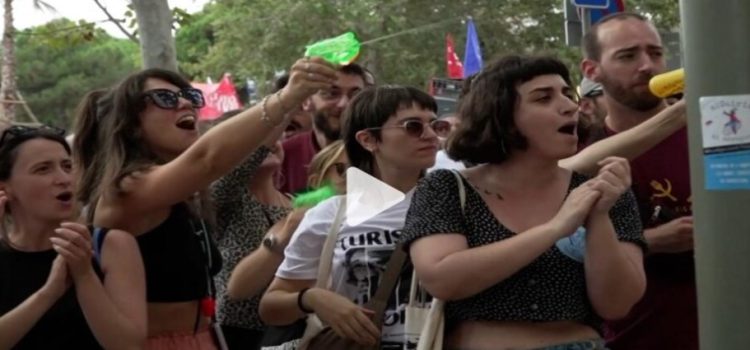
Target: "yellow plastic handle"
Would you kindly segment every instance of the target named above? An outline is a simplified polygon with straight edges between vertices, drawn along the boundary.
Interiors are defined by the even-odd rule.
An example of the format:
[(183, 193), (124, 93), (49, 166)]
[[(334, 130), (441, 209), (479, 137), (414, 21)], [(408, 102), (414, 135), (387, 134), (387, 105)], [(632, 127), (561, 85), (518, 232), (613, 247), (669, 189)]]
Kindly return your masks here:
[(682, 92), (683, 92), (685, 86), (684, 79), (685, 74), (684, 72), (684, 68), (680, 68), (675, 70), (657, 75), (650, 80), (649, 85), (650, 90), (655, 96), (663, 98)]

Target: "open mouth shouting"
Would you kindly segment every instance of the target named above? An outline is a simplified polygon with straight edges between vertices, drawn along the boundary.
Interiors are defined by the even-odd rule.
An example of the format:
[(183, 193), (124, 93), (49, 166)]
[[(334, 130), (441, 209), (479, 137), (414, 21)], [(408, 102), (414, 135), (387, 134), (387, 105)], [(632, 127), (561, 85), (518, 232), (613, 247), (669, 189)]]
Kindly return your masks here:
[(68, 205), (72, 204), (73, 200), (73, 193), (70, 191), (64, 191), (55, 196), (56, 199), (62, 204)]
[(577, 136), (577, 123), (575, 122), (569, 122), (559, 128), (558, 127), (558, 132), (564, 134), (571, 136)]
[(185, 130), (193, 131), (196, 130), (196, 123), (197, 119), (195, 115), (191, 114), (190, 114), (183, 116), (178, 119), (175, 125), (179, 128)]

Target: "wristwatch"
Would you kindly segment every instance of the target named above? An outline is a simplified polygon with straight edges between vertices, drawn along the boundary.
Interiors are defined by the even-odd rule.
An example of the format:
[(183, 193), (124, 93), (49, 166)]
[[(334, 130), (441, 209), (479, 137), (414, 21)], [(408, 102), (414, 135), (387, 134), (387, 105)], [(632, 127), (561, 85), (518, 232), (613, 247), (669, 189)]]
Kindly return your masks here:
[(262, 241), (262, 245), (273, 253), (283, 255), (284, 253), (284, 246), (280, 241), (276, 235), (272, 234), (267, 234)]

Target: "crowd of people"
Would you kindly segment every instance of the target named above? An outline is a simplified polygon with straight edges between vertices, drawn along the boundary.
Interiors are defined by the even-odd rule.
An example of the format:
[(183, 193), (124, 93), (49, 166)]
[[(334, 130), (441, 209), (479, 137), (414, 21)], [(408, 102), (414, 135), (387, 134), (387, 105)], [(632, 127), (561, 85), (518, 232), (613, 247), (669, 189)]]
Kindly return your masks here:
[[(580, 85), (571, 81), (569, 68), (556, 57), (507, 55), (494, 60), (465, 82), (455, 115), (439, 115), (434, 97), (415, 87), (378, 84), (375, 76), (357, 63), (336, 66), (316, 57), (300, 57), (261, 102), (203, 125), (197, 111), (206, 104), (202, 94), (178, 73), (152, 68), (133, 73), (114, 86), (86, 94), (77, 110), (72, 145), (56, 127), (12, 126), (2, 131), (0, 146), (0, 349), (296, 349), (296, 344), (271, 344), (273, 335), (313, 315), (340, 337), (362, 348), (414, 349), (414, 338), (405, 331), (413, 277), (428, 295), (446, 302), (444, 349), (649, 350), (698, 349), (697, 310), (693, 255), (693, 237), (684, 101), (659, 99), (647, 89), (650, 78), (666, 70), (663, 45), (655, 26), (639, 14), (624, 12), (603, 18), (584, 36)], [(351, 166), (406, 194), (400, 202), (355, 226), (346, 220), (346, 172)], [(402, 250), (408, 255), (382, 313), (372, 307), (391, 258)], [(336, 194), (314, 205), (293, 205), (293, 194), (329, 187)], [(327, 279), (319, 273), (331, 265)]]

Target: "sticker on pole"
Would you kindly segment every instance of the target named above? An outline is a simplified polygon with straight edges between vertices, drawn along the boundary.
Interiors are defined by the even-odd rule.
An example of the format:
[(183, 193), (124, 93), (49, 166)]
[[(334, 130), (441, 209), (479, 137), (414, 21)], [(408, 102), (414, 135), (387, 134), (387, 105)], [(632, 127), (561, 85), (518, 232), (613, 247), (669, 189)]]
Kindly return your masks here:
[(728, 96), (709, 96), (700, 98), (702, 141), (704, 156), (705, 186), (707, 190), (737, 190), (750, 189), (750, 95), (732, 95)]
[(404, 200), (405, 194), (372, 176), (355, 167), (348, 167), (346, 175), (347, 186), (346, 205), (346, 222), (348, 226), (356, 226), (364, 222)]

